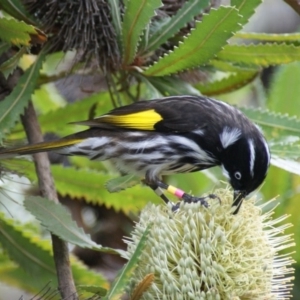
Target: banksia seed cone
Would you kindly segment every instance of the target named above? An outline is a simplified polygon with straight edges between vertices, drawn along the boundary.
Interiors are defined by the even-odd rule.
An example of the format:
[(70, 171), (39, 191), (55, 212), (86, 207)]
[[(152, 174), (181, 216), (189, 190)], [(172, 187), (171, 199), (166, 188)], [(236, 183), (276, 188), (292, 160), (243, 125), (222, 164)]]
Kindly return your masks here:
[(164, 206), (157, 206), (150, 204), (143, 210), (131, 238), (128, 242), (128, 258), (132, 255), (146, 227), (151, 223), (150, 232), (147, 242), (133, 276), (129, 290), (132, 292), (137, 284), (148, 274), (153, 273), (155, 279), (151, 286), (140, 299), (210, 299), (214, 300), (249, 299), (257, 300), (276, 299), (288, 299), (291, 287), (293, 268), (291, 267), (292, 261), (289, 255), (278, 254), (279, 251), (294, 245), (291, 236), (281, 234), (290, 225), (277, 225), (287, 217), (285, 216), (275, 220), (271, 218), (272, 210), (263, 214), (260, 207), (255, 205), (254, 198), (244, 202), (240, 211), (237, 215), (232, 215), (232, 192), (225, 190), (219, 190), (215, 193), (221, 198), (221, 205), (215, 200), (210, 201), (210, 206), (207, 210), (198, 203), (194, 204), (182, 203), (179, 210), (175, 212)]

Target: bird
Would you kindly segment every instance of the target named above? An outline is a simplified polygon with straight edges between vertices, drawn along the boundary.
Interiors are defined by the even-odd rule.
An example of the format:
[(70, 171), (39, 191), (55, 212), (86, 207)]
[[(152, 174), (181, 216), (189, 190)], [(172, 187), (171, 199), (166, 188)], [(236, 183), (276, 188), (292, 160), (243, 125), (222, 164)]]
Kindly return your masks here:
[[(88, 126), (87, 129), (53, 141), (37, 143), (0, 151), (0, 159), (10, 158), (16, 156), (52, 151), (65, 155), (75, 155), (84, 156), (92, 160), (109, 160), (124, 174), (133, 174), (144, 178), (144, 182), (151, 188), (168, 204), (169, 200), (164, 191), (171, 193), (186, 202), (199, 202), (208, 208), (206, 197), (196, 197), (162, 181), (162, 176), (171, 174), (192, 172), (204, 170), (219, 165), (233, 190), (233, 198), (234, 214), (238, 213), (244, 198), (259, 187), (266, 177), (270, 163), (270, 151), (266, 140), (260, 128), (244, 115), (241, 111), (225, 102), (203, 96), (179, 95), (150, 100), (141, 100), (128, 105), (116, 108), (103, 115), (87, 120), (72, 123)], [(208, 197), (214, 198), (213, 194)]]

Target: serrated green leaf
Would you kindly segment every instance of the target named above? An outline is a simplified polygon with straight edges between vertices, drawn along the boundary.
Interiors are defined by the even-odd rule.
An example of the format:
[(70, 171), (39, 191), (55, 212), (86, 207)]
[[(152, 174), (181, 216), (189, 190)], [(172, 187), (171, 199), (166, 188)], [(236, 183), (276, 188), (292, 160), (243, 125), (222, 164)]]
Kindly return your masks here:
[(0, 4), (0, 8), (5, 11), (10, 15), (19, 20), (22, 20), (30, 24), (35, 24), (35, 20), (33, 18), (28, 12), (25, 8), (23, 3), (19, 0), (1, 0)]
[(9, 59), (1, 64), (0, 67), (0, 72), (3, 73), (4, 76), (7, 80), (7, 78), (15, 69), (18, 65), (20, 59), (27, 50), (25, 47), (22, 47), (18, 52)]
[(4, 136), (8, 133), (19, 118), (19, 116), (23, 111), (25, 107), (30, 99), (35, 87), (36, 82), (38, 78), (41, 67), (45, 57), (44, 53), (41, 52), (34, 64), (20, 77), (17, 84), (11, 93), (4, 100), (0, 102), (0, 109), (1, 113), (0, 118), (0, 143)]
[(182, 6), (173, 17), (169, 18), (167, 22), (166, 22), (155, 31), (150, 37), (148, 43), (144, 52), (149, 52), (155, 50), (164, 43), (175, 34), (183, 27), (189, 22), (193, 20), (193, 18), (201, 13), (201, 11), (209, 5), (209, 0), (190, 0), (185, 2)]
[(106, 247), (102, 247), (101, 245), (97, 244), (91, 240), (90, 236), (85, 233), (82, 228), (78, 227), (76, 223), (72, 218), (70, 212), (62, 204), (51, 201), (41, 197), (35, 197), (27, 197), (24, 201), (24, 207), (36, 217), (41, 223), (44, 226), (51, 232), (66, 241), (84, 248), (88, 248), (94, 250), (114, 254), (123, 254), (123, 250), (119, 250)]
[(254, 66), (241, 64), (234, 63), (220, 60), (215, 59), (211, 59), (213, 60), (210, 60), (209, 65), (213, 67), (214, 70), (225, 72), (230, 72), (234, 73), (254, 71), (256, 72), (261, 71), (261, 67)]
[(223, 60), (232, 62), (265, 67), (272, 65), (276, 65), (288, 63), (300, 60), (300, 48), (293, 45), (281, 44), (259, 44), (255, 45), (251, 44), (252, 45), (226, 45), (223, 50), (222, 49), (218, 55), (218, 58)]
[[(51, 171), (55, 180), (57, 191), (63, 196), (67, 195), (74, 199), (82, 199), (88, 203), (96, 205), (102, 204), (109, 208), (113, 208), (117, 211), (121, 210), (125, 213), (133, 212), (137, 212), (149, 202), (157, 203), (161, 203), (161, 199), (155, 195), (155, 194), (150, 188), (141, 186), (140, 185), (124, 191), (119, 194), (113, 194), (106, 190), (105, 183), (110, 180), (113, 176), (85, 169), (76, 169), (72, 167), (64, 168), (66, 167), (55, 165), (51, 166)], [(31, 162), (19, 159), (0, 162), (10, 170), (20, 173), (33, 181), (37, 180), (33, 164)]]
[(211, 82), (206, 82), (202, 84), (203, 83), (193, 86), (198, 89), (199, 89), (202, 94), (207, 96), (216, 95), (227, 93), (235, 90), (240, 88), (253, 81), (257, 76), (258, 72), (238, 72), (240, 73), (232, 74), (225, 78)]
[(12, 44), (18, 46), (24, 45), (25, 46), (29, 46), (31, 38), (30, 34), (34, 35), (37, 34), (37, 33), (34, 27), (25, 23), (22, 21), (20, 21), (13, 19), (0, 18), (0, 39), (4, 41)]
[(117, 178), (111, 179), (110, 180), (106, 182), (105, 186), (107, 190), (111, 193), (118, 192), (134, 186), (138, 184), (140, 184), (141, 181), (140, 178), (139, 178), (134, 175), (126, 175)]
[(263, 33), (243, 32), (239, 32), (235, 34), (234, 38), (246, 39), (264, 41), (276, 42), (280, 43), (293, 42), (299, 42), (300, 38), (300, 33), (293, 33), (275, 34)]
[(265, 133), (269, 139), (276, 138), (281, 135), (292, 136), (300, 136), (300, 120), (296, 117), (291, 117), (286, 114), (275, 113), (267, 110), (258, 109), (250, 108), (238, 108), (253, 121), (260, 126), (261, 126)]
[(174, 77), (169, 76), (165, 76), (163, 77), (150, 77), (146, 78), (160, 93), (162, 96), (183, 95), (187, 94), (188, 95), (200, 95), (199, 91), (190, 84), (187, 82), (181, 79)]
[(241, 24), (244, 25), (248, 22), (249, 18), (254, 14), (255, 10), (262, 2), (262, 0), (250, 0), (252, 1), (246, 0), (231, 0), (231, 6), (235, 6), (239, 11), (239, 14), (242, 15), (242, 19), (240, 21)]
[(14, 221), (9, 219), (4, 216), (4, 214), (0, 213), (0, 242), (2, 246), (13, 260), (19, 264), (22, 268), (42, 282), (48, 282), (50, 278), (56, 283), (56, 274), (53, 259), (50, 252), (44, 250), (42, 242), (38, 245), (34, 243), (28, 234), (22, 230), (22, 227), (14, 224)]
[(141, 34), (146, 27), (150, 20), (155, 14), (155, 9), (159, 8), (162, 4), (160, 0), (132, 0), (127, 2), (125, 9), (122, 28), (123, 28), (123, 32), (122, 36), (123, 40), (123, 63), (128, 66), (134, 59), (138, 44)]
[[(5, 251), (10, 255), (11, 259), (9, 260), (0, 250), (0, 273), (1, 281), (34, 294), (40, 292), (47, 284), (50, 289), (57, 289), (57, 279), (56, 272), (54, 267), (51, 244), (49, 240), (43, 240), (36, 235), (33, 235), (31, 231), (27, 232), (24, 226), (15, 225), (16, 220), (10, 220), (4, 217), (5, 228), (5, 232), (9, 237), (8, 250)], [(74, 256), (71, 255), (70, 258), (73, 276), (76, 284), (83, 285), (97, 285), (107, 289), (108, 287), (108, 282), (98, 273), (89, 269)], [(10, 253), (12, 247), (14, 252), (21, 248), (18, 254), (13, 255)], [(3, 214), (0, 217), (2, 223)], [(35, 259), (31, 260), (32, 255)], [(9, 234), (12, 230), (13, 234)], [(2, 239), (6, 238), (2, 235)], [(26, 242), (22, 242), (24, 238)], [(16, 255), (20, 258), (15, 258)]]
[(124, 291), (124, 290), (130, 279), (131, 275), (134, 271), (137, 266), (137, 263), (142, 252), (144, 248), (150, 231), (151, 225), (152, 224), (148, 225), (143, 234), (133, 254), (128, 262), (122, 270), (120, 274), (117, 278), (113, 283), (110, 290), (108, 292), (104, 299), (105, 300), (116, 300), (120, 299)]
[(158, 62), (148, 68), (143, 74), (147, 76), (162, 76), (167, 75), (195, 67), (208, 62), (212, 58), (218, 53), (227, 42), (227, 40), (241, 27), (238, 23), (240, 18), (236, 9), (231, 7), (221, 7), (217, 10), (211, 9), (210, 14), (204, 16), (202, 22), (197, 22), (195, 29), (191, 31), (190, 35), (186, 37), (180, 45), (173, 51), (158, 60)]

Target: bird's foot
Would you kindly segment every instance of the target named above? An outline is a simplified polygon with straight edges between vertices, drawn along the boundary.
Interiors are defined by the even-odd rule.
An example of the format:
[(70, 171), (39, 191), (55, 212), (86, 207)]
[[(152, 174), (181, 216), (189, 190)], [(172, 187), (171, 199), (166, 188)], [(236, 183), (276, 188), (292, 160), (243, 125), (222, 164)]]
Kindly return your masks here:
[[(196, 197), (185, 193), (182, 197), (183, 202), (188, 203), (198, 203), (198, 202), (203, 206), (207, 208), (209, 207), (209, 205), (207, 201), (207, 199), (217, 199), (221, 204), (221, 200), (217, 195), (213, 194), (210, 194), (204, 197)], [(179, 209), (180, 205), (181, 202), (178, 202), (172, 206), (172, 211), (176, 211)]]

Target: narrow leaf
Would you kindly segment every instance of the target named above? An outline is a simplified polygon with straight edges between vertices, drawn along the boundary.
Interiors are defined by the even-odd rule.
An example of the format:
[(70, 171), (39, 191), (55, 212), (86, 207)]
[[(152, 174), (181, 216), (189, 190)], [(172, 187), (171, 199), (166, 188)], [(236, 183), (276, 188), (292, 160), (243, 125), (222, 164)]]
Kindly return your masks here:
[(225, 78), (211, 82), (207, 82), (199, 84), (194, 86), (195, 88), (199, 89), (202, 94), (207, 96), (216, 95), (227, 93), (238, 89), (253, 81), (257, 76), (258, 72), (238, 72), (240, 73), (232, 74)]
[(0, 109), (1, 113), (0, 118), (0, 143), (4, 136), (8, 133), (15, 123), (19, 118), (19, 116), (23, 111), (25, 107), (30, 99), (35, 87), (43, 61), (45, 56), (43, 52), (37, 58), (36, 62), (21, 76), (16, 86), (10, 94), (4, 100), (0, 102)]
[(35, 22), (32, 16), (30, 15), (29, 14), (25, 8), (24, 5), (21, 0), (1, 0), (0, 5), (0, 9), (4, 10), (5, 11), (10, 15), (19, 20), (22, 20), (30, 24), (34, 25), (36, 23)]
[(10, 45), (6, 43), (2, 42), (0, 44), (0, 55), (6, 51), (10, 48)]
[(229, 45), (225, 46), (223, 50), (218, 54), (218, 58), (227, 61), (238, 63), (261, 66), (266, 67), (272, 65), (276, 65), (288, 63), (300, 60), (300, 48), (293, 45), (283, 44), (259, 44), (255, 45), (251, 44), (252, 45)]
[(263, 33), (243, 32), (239, 32), (235, 34), (234, 38), (248, 39), (252, 40), (276, 42), (284, 42), (282, 43), (289, 42), (299, 42), (300, 38), (300, 33), (293, 33), (275, 34)]
[(76, 288), (80, 291), (85, 291), (93, 294), (99, 296), (105, 296), (107, 292), (107, 290), (99, 286), (93, 285), (80, 285)]
[(300, 163), (294, 160), (287, 159), (278, 157), (279, 156), (274, 155), (271, 160), (271, 164), (288, 172), (293, 173), (297, 175), (300, 175)]
[(130, 64), (134, 59), (138, 44), (141, 34), (146, 27), (150, 20), (155, 14), (155, 10), (162, 5), (161, 0), (132, 0), (127, 2), (123, 19), (123, 63), (126, 65)]
[(169, 76), (165, 76), (163, 77), (149, 77), (147, 78), (152, 85), (159, 91), (161, 95), (165, 96), (180, 95), (188, 94), (189, 95), (200, 95), (199, 91), (190, 84), (187, 82), (181, 79), (174, 77)]
[(105, 186), (106, 188), (110, 193), (117, 192), (121, 191), (134, 186), (138, 184), (140, 184), (141, 181), (140, 178), (139, 178), (134, 175), (126, 175), (116, 178), (112, 179), (106, 182)]
[(149, 52), (157, 49), (161, 45), (165, 43), (168, 39), (172, 37), (183, 27), (189, 22), (193, 20), (193, 18), (201, 13), (201, 11), (209, 5), (209, 0), (192, 0), (185, 2), (182, 6), (180, 10), (178, 10), (176, 14), (161, 26), (150, 36), (148, 44), (144, 52)]
[(12, 19), (0, 18), (0, 39), (3, 41), (10, 43), (14, 45), (21, 46), (19, 45), (29, 46), (30, 44), (31, 39), (31, 35), (35, 35), (38, 33), (37, 32), (33, 26), (27, 24), (22, 21), (19, 21), (15, 19)]
[(110, 7), (111, 16), (113, 25), (115, 30), (116, 36), (118, 42), (119, 48), (121, 45), (121, 36), (122, 30), (121, 17), (120, 12), (121, 14), (120, 7), (120, 0), (108, 0), (108, 3)]
[(242, 19), (240, 21), (241, 24), (244, 25), (248, 22), (249, 18), (254, 14), (255, 10), (262, 2), (262, 0), (250, 0), (252, 1), (246, 0), (231, 0), (231, 6), (235, 6), (239, 11), (239, 14), (242, 15)]
[[(57, 191), (63, 196), (67, 195), (74, 199), (80, 199), (92, 204), (97, 205), (102, 204), (109, 208), (113, 208), (117, 211), (121, 210), (125, 213), (133, 212), (137, 212), (149, 202), (160, 203), (161, 199), (155, 195), (151, 189), (145, 186), (140, 185), (124, 191), (118, 195), (110, 193), (105, 187), (105, 183), (111, 179), (111, 175), (103, 174), (103, 172), (97, 172), (92, 170), (82, 169), (77, 169), (73, 167), (66, 168), (62, 166), (56, 165), (51, 167), (51, 171), (55, 180)], [(20, 159), (16, 159), (5, 162), (0, 162), (10, 170), (20, 173), (33, 181), (37, 180), (33, 164), (28, 161)]]
[(208, 62), (212, 58), (218, 53), (227, 42), (227, 41), (233, 34), (232, 32), (236, 31), (240, 28), (238, 11), (234, 8), (230, 7), (221, 7), (217, 10), (211, 9), (210, 14), (204, 16), (202, 22), (197, 22), (195, 29), (184, 40), (176, 49), (163, 57), (156, 63), (148, 68), (143, 74), (147, 76), (163, 76), (195, 67)]
[(134, 271), (137, 266), (138, 261), (141, 255), (146, 243), (150, 230), (151, 225), (148, 225), (148, 226), (145, 230), (132, 256), (128, 262), (122, 270), (120, 274), (117, 278), (113, 283), (111, 288), (108, 293), (104, 299), (105, 300), (115, 300), (119, 299), (122, 295), (124, 290), (130, 279), (131, 275)]
[[(278, 112), (292, 114), (300, 116), (300, 107), (294, 99), (296, 95), (300, 95), (300, 86), (299, 82), (300, 76), (300, 62), (298, 61), (278, 67), (271, 83), (269, 90), (268, 100), (267, 101), (269, 109)], [(287, 101), (292, 101), (291, 105), (287, 105)], [(286, 98), (286, 101), (282, 100)]]
[(25, 270), (30, 274), (35, 276), (46, 283), (50, 278), (56, 282), (55, 275), (56, 275), (54, 265), (53, 259), (50, 252), (43, 249), (42, 245), (39, 246), (35, 244), (29, 234), (24, 231), (21, 226), (18, 226), (13, 223), (14, 221), (7, 218), (1, 213), (0, 216), (0, 242), (2, 246), (11, 258), (21, 266), (21, 268)]
[(276, 137), (281, 135), (290, 136), (296, 136), (300, 137), (300, 120), (296, 117), (291, 117), (286, 114), (275, 113), (267, 110), (256, 109), (252, 108), (239, 108), (243, 113), (249, 117), (252, 121), (261, 126), (263, 130), (267, 137), (271, 139), (271, 138)]
[(51, 201), (41, 197), (35, 197), (27, 197), (24, 201), (25, 208), (35, 216), (41, 223), (45, 227), (54, 234), (67, 241), (78, 246), (112, 254), (121, 254), (124, 252), (121, 250), (117, 250), (99, 245), (92, 241), (89, 235), (84, 232), (82, 228), (78, 227), (75, 221), (73, 221), (70, 213), (62, 204)]
[(18, 65), (20, 59), (27, 50), (26, 47), (22, 47), (18, 52), (9, 59), (0, 65), (0, 73), (1, 71), (6, 79), (15, 69)]

